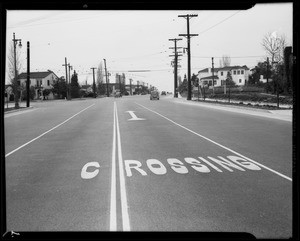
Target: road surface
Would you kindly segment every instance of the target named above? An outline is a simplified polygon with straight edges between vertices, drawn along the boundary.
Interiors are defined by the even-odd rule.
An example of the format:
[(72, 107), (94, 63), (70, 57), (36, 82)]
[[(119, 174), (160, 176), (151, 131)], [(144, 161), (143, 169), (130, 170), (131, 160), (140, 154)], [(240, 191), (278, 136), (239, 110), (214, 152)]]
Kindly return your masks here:
[(185, 231), (208, 232), (245, 232), (253, 234), (257, 238), (292, 238), (292, 122), (255, 115), (205, 107), (200, 105), (188, 105), (164, 96), (158, 100), (149, 101), (149, 95), (128, 97), (44, 102), (36, 103), (34, 108), (5, 115), (6, 190), (7, 206), (7, 230), (28, 231)]

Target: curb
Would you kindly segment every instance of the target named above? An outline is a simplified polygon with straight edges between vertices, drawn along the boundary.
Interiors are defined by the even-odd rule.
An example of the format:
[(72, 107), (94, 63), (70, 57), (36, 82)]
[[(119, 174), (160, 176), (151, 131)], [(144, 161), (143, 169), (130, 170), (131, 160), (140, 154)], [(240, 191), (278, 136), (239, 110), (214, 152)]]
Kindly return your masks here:
[(4, 111), (4, 115), (7, 114), (8, 114), (21, 111), (25, 111), (31, 108), (35, 108), (32, 106), (28, 107), (23, 107), (19, 109), (12, 110), (8, 111)]

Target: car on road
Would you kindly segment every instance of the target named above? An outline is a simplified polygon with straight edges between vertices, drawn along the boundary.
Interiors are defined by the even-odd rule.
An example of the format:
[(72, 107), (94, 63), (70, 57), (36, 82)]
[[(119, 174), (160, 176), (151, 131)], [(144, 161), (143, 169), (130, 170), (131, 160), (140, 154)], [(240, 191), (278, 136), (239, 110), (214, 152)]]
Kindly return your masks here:
[(122, 97), (122, 96), (121, 92), (117, 91), (116, 91), (114, 96), (116, 97), (114, 98)]
[(159, 100), (159, 95), (158, 91), (154, 90), (155, 91), (151, 91), (150, 96), (150, 100), (156, 99)]
[(162, 91), (161, 94), (162, 95), (166, 95), (166, 91)]

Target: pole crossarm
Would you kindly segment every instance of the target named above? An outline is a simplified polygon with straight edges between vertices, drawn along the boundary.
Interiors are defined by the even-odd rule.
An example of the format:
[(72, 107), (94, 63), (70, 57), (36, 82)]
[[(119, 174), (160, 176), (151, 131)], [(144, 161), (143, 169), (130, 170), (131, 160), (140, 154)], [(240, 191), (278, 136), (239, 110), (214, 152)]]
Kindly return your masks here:
[(198, 34), (179, 34), (179, 36), (189, 37), (198, 36)]

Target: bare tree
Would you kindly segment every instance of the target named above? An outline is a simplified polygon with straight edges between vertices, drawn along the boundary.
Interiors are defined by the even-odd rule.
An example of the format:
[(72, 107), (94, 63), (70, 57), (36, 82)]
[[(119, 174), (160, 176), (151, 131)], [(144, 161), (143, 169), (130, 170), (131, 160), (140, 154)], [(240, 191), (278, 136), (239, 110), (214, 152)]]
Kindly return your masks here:
[(102, 61), (101, 61), (97, 69), (97, 85), (100, 85), (98, 84), (103, 83), (104, 75), (103, 67), (102, 65)]
[(265, 35), (262, 41), (262, 45), (271, 61), (271, 63), (278, 62), (276, 63), (281, 63), (284, 59), (284, 50), (286, 46), (287, 45), (285, 36), (283, 35), (279, 35), (275, 32), (271, 33), (269, 33)]
[[(16, 79), (15, 78), (15, 70), (14, 43), (11, 43), (11, 44), (8, 51), (8, 57), (7, 55), (8, 61), (8, 68), (7, 70), (8, 78), (10, 81), (13, 89), (14, 97), (16, 105), (16, 108), (18, 108), (18, 97), (21, 95), (18, 95), (19, 90), (20, 92), (20, 87), (18, 83), (18, 79)], [(20, 58), (20, 53), (18, 50), (18, 48), (16, 48), (16, 69), (17, 75), (16, 73), (17, 78), (19, 77), (18, 76), (22, 67), (22, 66)]]
[(230, 66), (231, 62), (231, 60), (230, 56), (226, 55), (224, 55), (223, 54), (222, 59), (219, 60), (219, 64), (221, 68), (224, 67)]
[(231, 60), (230, 56), (226, 55), (223, 55), (222, 57), (223, 67), (225, 67), (230, 66), (231, 62)]
[(100, 94), (104, 94), (105, 92), (105, 88), (104, 79), (105, 73), (103, 69), (102, 61), (101, 61), (97, 69), (97, 81), (96, 79), (97, 83), (98, 93)]

